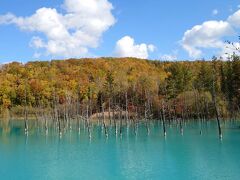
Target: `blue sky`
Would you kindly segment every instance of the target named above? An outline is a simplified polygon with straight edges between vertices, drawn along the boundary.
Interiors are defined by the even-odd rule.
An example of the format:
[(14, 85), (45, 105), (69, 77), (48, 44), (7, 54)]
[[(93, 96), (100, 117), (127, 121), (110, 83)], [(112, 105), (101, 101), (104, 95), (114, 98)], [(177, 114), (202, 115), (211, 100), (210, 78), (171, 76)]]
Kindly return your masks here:
[[(81, 10), (81, 8), (88, 0), (36, 0), (32, 1), (20, 0), (0, 0), (0, 62), (7, 62), (15, 60), (26, 62), (26, 61), (38, 59), (47, 60), (54, 58), (85, 57), (114, 56), (133, 56), (154, 59), (186, 59), (209, 58), (215, 55), (220, 55), (224, 48), (222, 42), (228, 39), (235, 41), (239, 34), (238, 13), (240, 1), (234, 0), (198, 0), (194, 1), (190, 0), (170, 0), (166, 1), (154, 0), (104, 0), (100, 3), (96, 0), (91, 0), (95, 8), (99, 8), (99, 12), (93, 15), (86, 10)], [(83, 21), (92, 20), (78, 18), (80, 21), (73, 21), (74, 24), (67, 28), (69, 34), (74, 33), (76, 31), (86, 32), (91, 40), (84, 40), (72, 36), (66, 40), (66, 44), (77, 42), (73, 49), (61, 44), (58, 37), (56, 38), (46, 32), (46, 28), (42, 29), (40, 25), (36, 25), (33, 18), (30, 24), (26, 18), (34, 16), (35, 12), (43, 7), (53, 9), (59, 14), (64, 15), (74, 13), (79, 18), (83, 14), (87, 14), (92, 18), (105, 21), (104, 27), (95, 31), (94, 26), (87, 30), (83, 30), (77, 23)], [(55, 42), (63, 51), (53, 51), (49, 44), (50, 41)], [(71, 3), (79, 3), (79, 10), (72, 9)], [(10, 13), (14, 16), (6, 19), (6, 13)], [(207, 40), (203, 39), (211, 32)], [(201, 37), (200, 41), (195, 39), (197, 36)], [(43, 11), (42, 13), (50, 13), (50, 11)], [(193, 29), (196, 25), (200, 25), (200, 27)], [(82, 26), (89, 26), (88, 22)], [(61, 41), (65, 41), (63, 37), (60, 37)], [(192, 30), (186, 35), (187, 30)], [(19, 20), (21, 16), (25, 20)], [(109, 13), (101, 14), (103, 11)], [(228, 17), (235, 15), (232, 19)], [(67, 27), (66, 23), (62, 23)]]

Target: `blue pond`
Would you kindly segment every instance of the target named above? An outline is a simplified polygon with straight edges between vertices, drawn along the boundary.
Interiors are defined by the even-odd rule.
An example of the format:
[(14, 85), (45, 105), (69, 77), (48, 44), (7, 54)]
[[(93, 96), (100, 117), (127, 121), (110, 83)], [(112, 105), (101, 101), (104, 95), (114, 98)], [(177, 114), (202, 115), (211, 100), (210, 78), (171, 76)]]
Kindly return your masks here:
[(39, 128), (32, 125), (27, 137), (24, 133), (22, 122), (10, 122), (7, 127), (0, 124), (0, 179), (35, 179), (54, 179), (58, 180), (65, 179), (158, 179), (166, 179), (170, 180), (175, 179), (212, 179), (234, 179), (238, 180), (240, 177), (240, 135), (239, 122), (226, 123), (222, 123), (223, 131), (223, 141), (219, 140), (216, 123), (212, 121), (204, 123), (202, 127), (203, 132), (200, 136), (200, 125), (196, 122), (186, 122), (184, 125), (184, 132), (181, 136), (179, 125), (175, 124), (167, 126), (167, 137), (164, 139), (161, 122), (151, 122), (149, 126), (149, 135), (144, 123), (138, 123), (137, 133), (135, 135), (133, 125), (124, 126), (122, 137), (115, 133), (114, 127), (109, 127), (109, 135), (107, 139), (101, 126), (95, 125), (91, 128), (92, 138), (89, 139), (88, 132), (82, 127), (80, 133), (73, 128), (71, 131), (66, 131), (61, 138), (55, 130), (49, 130), (47, 135), (43, 128)]

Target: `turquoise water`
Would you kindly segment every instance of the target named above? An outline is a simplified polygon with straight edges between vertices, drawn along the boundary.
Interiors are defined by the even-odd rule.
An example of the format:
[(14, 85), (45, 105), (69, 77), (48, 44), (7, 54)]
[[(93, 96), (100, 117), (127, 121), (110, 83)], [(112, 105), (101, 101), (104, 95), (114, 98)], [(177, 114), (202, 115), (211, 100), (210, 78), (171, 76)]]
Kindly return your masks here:
[(82, 128), (80, 133), (76, 130), (64, 132), (61, 138), (53, 131), (49, 131), (47, 136), (42, 128), (32, 128), (27, 137), (24, 133), (22, 123), (10, 123), (8, 128), (0, 128), (0, 179), (55, 179), (59, 180), (64, 179), (166, 179), (170, 180), (175, 179), (219, 179), (239, 179), (240, 174), (240, 129), (238, 129), (240, 123), (223, 124), (223, 139), (221, 142), (217, 135), (217, 130), (215, 121), (204, 124), (202, 136), (199, 132), (200, 128), (198, 123), (189, 122), (184, 125), (184, 134), (181, 135), (178, 125), (172, 125), (167, 127), (167, 137), (164, 138), (161, 124), (156, 122), (152, 122), (149, 127), (149, 135), (144, 123), (139, 123), (136, 136), (132, 126), (124, 126), (122, 138), (119, 134), (116, 136), (113, 127), (109, 129), (110, 135), (106, 138), (100, 126), (95, 125), (92, 129), (92, 137), (90, 140), (86, 129)]

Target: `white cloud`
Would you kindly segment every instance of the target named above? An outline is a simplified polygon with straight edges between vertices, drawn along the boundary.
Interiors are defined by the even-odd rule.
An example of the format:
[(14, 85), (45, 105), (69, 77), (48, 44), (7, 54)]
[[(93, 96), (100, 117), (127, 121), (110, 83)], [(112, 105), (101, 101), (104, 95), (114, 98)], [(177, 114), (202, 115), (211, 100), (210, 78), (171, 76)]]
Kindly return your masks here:
[(156, 49), (157, 48), (153, 45), (151, 44), (147, 46), (149, 52), (154, 52)]
[(15, 17), (12, 13), (8, 13), (2, 16), (0, 16), (0, 24), (9, 24), (14, 23), (12, 21)]
[(98, 45), (103, 33), (109, 29), (115, 23), (115, 19), (111, 12), (113, 8), (112, 4), (106, 0), (65, 0), (63, 6), (65, 10), (65, 13), (59, 13), (56, 9), (52, 8), (46, 8), (44, 7), (39, 9), (32, 15), (28, 17), (17, 17), (12, 14), (8, 14), (0, 16), (0, 24), (14, 24), (18, 26), (21, 30), (41, 33), (45, 38), (38, 37), (33, 37), (30, 44), (37, 49), (45, 49), (47, 54), (55, 56), (72, 57), (79, 57), (84, 55), (88, 53), (88, 48), (96, 48)]
[(160, 60), (167, 61), (173, 61), (177, 60), (177, 57), (178, 56), (169, 54), (165, 54), (161, 56), (160, 59)]
[(194, 26), (193, 28), (185, 32), (184, 36), (182, 40), (182, 45), (184, 49), (188, 52), (190, 57), (197, 58), (201, 57), (202, 53), (202, 48), (221, 48), (224, 44), (224, 42), (220, 39), (224, 36), (230, 35), (234, 32), (231, 26), (228, 22), (222, 21), (207, 21), (200, 25)]
[(240, 10), (239, 10), (237, 11), (233, 14), (234, 15), (229, 16), (227, 21), (231, 24), (236, 27), (240, 27)]
[(117, 41), (115, 49), (115, 52), (116, 56), (123, 57), (134, 57), (139, 58), (146, 59), (149, 57), (149, 53), (154, 52), (156, 48), (155, 47), (154, 45), (150, 44), (149, 45), (144, 43), (140, 44), (135, 44), (135, 42), (133, 38), (129, 36), (126, 36)]
[(36, 36), (37, 37), (33, 37), (30, 43), (30, 47), (34, 47), (38, 49), (40, 48), (44, 48), (45, 46), (45, 45), (42, 39)]
[(216, 9), (215, 9), (212, 11), (212, 15), (216, 15), (220, 12)]
[(41, 54), (36, 52), (35, 54), (34, 52), (33, 58), (36, 58), (37, 59), (41, 57)]
[(193, 27), (185, 32), (181, 42), (182, 47), (187, 51), (190, 57), (195, 58), (199, 58), (204, 55), (203, 54), (203, 50), (211, 48), (219, 50), (219, 56), (224, 56), (226, 50), (225, 49), (226, 44), (223, 39), (228, 37), (226, 36), (236, 35), (236, 32), (237, 28), (240, 28), (240, 10), (239, 10), (227, 18), (227, 20), (223, 21), (207, 21), (201, 24), (202, 25), (197, 25)]

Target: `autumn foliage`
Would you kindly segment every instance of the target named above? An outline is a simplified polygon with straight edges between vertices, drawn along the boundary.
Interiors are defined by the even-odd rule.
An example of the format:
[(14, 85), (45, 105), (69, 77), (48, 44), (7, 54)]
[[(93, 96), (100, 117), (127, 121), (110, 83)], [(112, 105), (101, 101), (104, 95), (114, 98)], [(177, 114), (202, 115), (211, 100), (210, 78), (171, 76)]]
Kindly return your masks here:
[[(87, 59), (77, 59), (30, 62), (24, 64), (16, 62), (2, 65), (0, 71), (0, 103), (1, 109), (7, 108), (11, 111), (27, 106), (30, 109), (52, 109), (58, 103), (59, 107), (72, 106), (71, 110), (79, 109), (79, 113), (85, 114), (87, 104), (89, 107), (89, 116), (95, 113), (103, 111), (121, 109), (139, 117), (147, 116), (151, 118), (158, 118), (162, 116), (162, 108), (165, 107), (166, 111), (166, 116), (173, 117), (183, 116), (186, 118), (209, 118), (213, 117), (212, 93), (214, 88), (217, 95), (217, 102), (222, 117), (235, 117), (238, 115), (240, 106), (240, 62), (239, 57), (234, 57), (228, 61), (190, 61), (168, 62), (154, 61), (131, 58), (109, 58)], [(213, 82), (216, 82), (213, 88)]]

